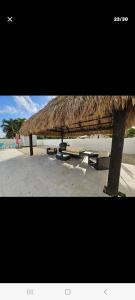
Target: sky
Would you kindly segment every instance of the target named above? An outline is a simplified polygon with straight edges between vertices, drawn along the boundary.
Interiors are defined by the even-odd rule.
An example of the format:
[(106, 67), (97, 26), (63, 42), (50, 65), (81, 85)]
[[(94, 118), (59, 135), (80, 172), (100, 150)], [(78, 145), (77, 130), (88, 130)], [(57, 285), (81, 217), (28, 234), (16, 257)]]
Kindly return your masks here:
[[(54, 96), (0, 96), (0, 126), (1, 124), (3, 119), (8, 119), (13, 118), (11, 119), (22, 118), (28, 118), (45, 106)], [(0, 129), (0, 138), (5, 136), (3, 132), (1, 126)]]
[[(54, 96), (0, 96), (0, 126), (1, 124), (3, 119), (8, 119), (13, 118), (11, 119), (20, 118), (28, 118), (45, 106)], [(4, 137), (5, 135), (3, 132), (1, 126), (0, 128), (0, 138)]]

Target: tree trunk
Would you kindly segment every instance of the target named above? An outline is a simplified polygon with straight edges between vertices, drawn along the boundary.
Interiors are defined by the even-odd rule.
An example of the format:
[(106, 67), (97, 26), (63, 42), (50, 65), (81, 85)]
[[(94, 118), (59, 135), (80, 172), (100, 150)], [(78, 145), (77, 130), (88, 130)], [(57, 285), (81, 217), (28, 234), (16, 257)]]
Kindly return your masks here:
[(61, 141), (63, 144), (63, 132), (61, 132)]

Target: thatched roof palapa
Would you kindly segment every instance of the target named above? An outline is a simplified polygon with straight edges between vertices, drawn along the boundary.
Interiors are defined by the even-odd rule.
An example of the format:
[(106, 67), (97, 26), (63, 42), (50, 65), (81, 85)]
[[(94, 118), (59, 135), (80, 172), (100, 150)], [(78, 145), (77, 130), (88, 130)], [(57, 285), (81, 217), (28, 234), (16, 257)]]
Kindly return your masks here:
[(113, 122), (113, 110), (122, 110), (127, 107), (129, 100), (131, 103), (126, 122), (126, 129), (134, 125), (135, 125), (135, 96), (70, 96), (58, 96), (52, 100), (42, 109), (26, 121), (23, 124), (20, 130), (20, 134), (25, 135), (34, 134), (36, 135), (61, 136), (62, 129), (64, 136), (76, 136), (103, 133), (103, 134), (112, 132)]

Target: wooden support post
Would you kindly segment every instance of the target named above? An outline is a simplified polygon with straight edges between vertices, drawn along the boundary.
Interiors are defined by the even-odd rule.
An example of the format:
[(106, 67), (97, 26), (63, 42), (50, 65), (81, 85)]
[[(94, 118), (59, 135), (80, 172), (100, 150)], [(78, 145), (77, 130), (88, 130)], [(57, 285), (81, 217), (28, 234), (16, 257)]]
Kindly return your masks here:
[(32, 138), (32, 134), (30, 134), (29, 137), (30, 151), (30, 156), (33, 156), (33, 147)]
[(124, 141), (125, 126), (127, 113), (127, 109), (123, 109), (125, 110), (114, 111), (113, 131), (112, 140), (111, 154), (110, 161), (109, 170), (107, 188), (105, 185), (104, 190), (104, 192), (112, 196), (116, 196), (120, 195), (121, 196), (126, 196), (118, 191), (119, 185), (119, 181), (121, 165), (123, 149)]
[(63, 131), (61, 131), (61, 141), (63, 144)]

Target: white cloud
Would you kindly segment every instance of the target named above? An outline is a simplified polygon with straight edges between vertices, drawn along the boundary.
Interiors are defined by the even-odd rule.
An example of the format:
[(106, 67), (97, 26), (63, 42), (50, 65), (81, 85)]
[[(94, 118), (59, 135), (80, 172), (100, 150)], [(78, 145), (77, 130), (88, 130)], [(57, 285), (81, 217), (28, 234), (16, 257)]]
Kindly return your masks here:
[(9, 113), (13, 114), (18, 112), (16, 108), (11, 106), (7, 106), (9, 105), (6, 106), (2, 109), (0, 109), (0, 114), (8, 113), (11, 114)]
[(49, 101), (55, 98), (57, 96), (48, 96), (47, 99), (47, 101)]
[(0, 138), (4, 138), (5, 136), (5, 134), (2, 130), (2, 128), (0, 128)]
[(30, 97), (31, 96), (13, 96), (15, 101), (19, 107), (23, 109), (29, 113), (33, 114), (34, 113), (35, 113), (40, 109), (40, 105), (36, 103), (33, 101), (32, 100)]

